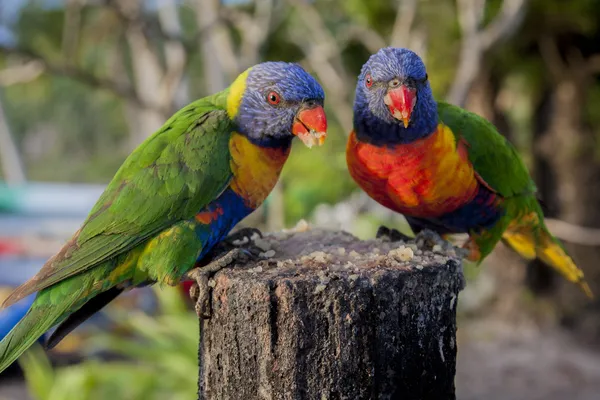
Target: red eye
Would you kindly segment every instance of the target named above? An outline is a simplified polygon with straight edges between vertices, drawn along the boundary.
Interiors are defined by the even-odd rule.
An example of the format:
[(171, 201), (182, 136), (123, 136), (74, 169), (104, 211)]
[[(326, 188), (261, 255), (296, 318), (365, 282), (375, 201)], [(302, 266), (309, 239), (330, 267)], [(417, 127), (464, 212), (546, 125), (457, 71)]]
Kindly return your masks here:
[(365, 84), (367, 88), (368, 88), (372, 87), (373, 83), (373, 82), (372, 78), (370, 74), (367, 74), (365, 78)]
[(277, 92), (273, 91), (271, 91), (267, 96), (267, 101), (271, 104), (275, 105), (279, 104), (281, 100), (280, 96)]

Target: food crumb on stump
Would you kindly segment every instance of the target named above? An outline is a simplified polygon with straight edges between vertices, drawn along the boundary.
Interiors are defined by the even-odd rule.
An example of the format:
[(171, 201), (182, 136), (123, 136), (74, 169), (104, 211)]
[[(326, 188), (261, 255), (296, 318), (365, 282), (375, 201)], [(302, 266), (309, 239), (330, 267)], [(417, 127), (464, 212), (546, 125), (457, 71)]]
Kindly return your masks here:
[[(352, 274), (361, 272), (362, 268), (392, 267), (410, 270), (421, 270), (438, 265), (443, 265), (451, 259), (456, 259), (462, 250), (456, 248), (433, 232), (424, 230), (412, 240), (392, 242), (388, 239), (359, 240), (349, 233), (307, 228), (309, 224), (299, 223), (295, 228), (278, 232), (265, 234), (263, 238), (254, 239), (255, 244), (261, 249), (260, 260), (251, 263), (247, 267), (261, 266), (264, 273), (272, 269), (282, 269), (299, 274), (307, 268), (326, 268), (331, 271), (344, 271)], [(244, 268), (240, 264), (235, 268)]]

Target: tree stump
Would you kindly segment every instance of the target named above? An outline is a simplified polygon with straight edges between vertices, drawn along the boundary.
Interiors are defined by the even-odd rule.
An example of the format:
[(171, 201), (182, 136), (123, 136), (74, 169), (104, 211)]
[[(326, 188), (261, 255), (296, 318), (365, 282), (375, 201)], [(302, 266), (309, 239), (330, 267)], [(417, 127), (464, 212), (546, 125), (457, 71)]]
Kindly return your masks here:
[(461, 265), (453, 247), (431, 232), (424, 232), (408, 243), (379, 240), (361, 241), (347, 233), (311, 230), (303, 232), (271, 234), (257, 243), (270, 258), (244, 267), (227, 268), (217, 274), (212, 282), (212, 318), (200, 321), (199, 365), (199, 400), (304, 399), (347, 399), (351, 400), (372, 399), (435, 400), (455, 399), (454, 381), (456, 361), (456, 313), (457, 295), (464, 285)]

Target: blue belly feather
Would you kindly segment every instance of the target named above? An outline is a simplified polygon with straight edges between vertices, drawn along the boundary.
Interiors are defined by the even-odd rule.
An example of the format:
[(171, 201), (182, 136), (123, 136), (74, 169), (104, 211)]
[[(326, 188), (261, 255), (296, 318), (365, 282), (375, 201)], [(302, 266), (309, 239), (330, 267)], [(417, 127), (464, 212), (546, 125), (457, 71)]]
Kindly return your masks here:
[(468, 203), (449, 213), (430, 219), (415, 218), (407, 215), (405, 216), (411, 227), (415, 233), (423, 229), (432, 229), (440, 234), (453, 233), (468, 233), (473, 230), (479, 232), (490, 228), (504, 215), (505, 211), (501, 204), (501, 201), (496, 194), (484, 186), (480, 185), (476, 196)]
[(219, 197), (199, 212), (217, 213), (220, 209), (223, 213), (206, 225), (194, 219), (196, 234), (202, 246), (202, 250), (198, 258), (198, 262), (218, 243), (229, 233), (234, 226), (255, 210), (247, 206), (244, 199), (230, 188), (227, 188)]

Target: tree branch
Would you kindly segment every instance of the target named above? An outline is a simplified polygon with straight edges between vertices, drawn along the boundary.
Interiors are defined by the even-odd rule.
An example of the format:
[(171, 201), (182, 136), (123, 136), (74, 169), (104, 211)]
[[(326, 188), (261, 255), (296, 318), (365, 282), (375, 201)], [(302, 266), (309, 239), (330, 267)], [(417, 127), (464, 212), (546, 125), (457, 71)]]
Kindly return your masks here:
[(455, 77), (446, 100), (461, 107), (465, 104), (468, 93), (473, 83), (480, 66), (483, 50), (480, 43), (478, 32), (483, 19), (483, 9), (485, 4), (485, 0), (457, 0), (457, 7), (458, 18), (462, 32), (461, 49), (459, 63), (456, 70)]
[(228, 8), (226, 12), (222, 12), (223, 17), (229, 20), (235, 26), (242, 37), (242, 43), (240, 47), (240, 58), (241, 70), (258, 63), (260, 59), (260, 51), (266, 40), (271, 29), (272, 20), (274, 7), (273, 0), (254, 0), (255, 6), (253, 15), (246, 13), (232, 7)]
[(538, 44), (541, 56), (544, 61), (546, 66), (550, 72), (554, 79), (562, 79), (566, 73), (567, 67), (566, 63), (563, 61), (556, 44), (552, 38), (548, 36), (544, 36), (539, 40)]
[[(161, 92), (164, 92), (166, 98), (169, 99), (169, 104), (173, 103), (178, 90), (181, 89), (179, 103), (187, 103), (189, 100), (189, 93), (187, 85), (181, 85), (185, 72), (188, 58), (185, 47), (180, 41), (173, 40), (169, 40), (164, 42), (165, 60), (166, 66), (164, 74), (161, 81)], [(161, 31), (175, 37), (181, 35), (182, 31), (177, 10), (177, 6), (174, 0), (163, 1), (161, 9), (157, 10)]]
[[(304, 27), (290, 35), (290, 40), (294, 41), (303, 50), (312, 69), (319, 78), (335, 106), (332, 110), (344, 131), (348, 134), (352, 128), (352, 108), (349, 102), (348, 80), (337, 42), (333, 36), (326, 28), (321, 16), (314, 7), (308, 3), (296, 0), (287, 0), (296, 12)], [(305, 40), (307, 34), (311, 36), (312, 40)]]
[(17, 148), (12, 138), (10, 131), (1, 102), (0, 103), (0, 166), (3, 172), (4, 178), (8, 183), (21, 183), (26, 180), (24, 168)]
[(62, 40), (62, 51), (63, 59), (66, 64), (70, 64), (75, 60), (75, 56), (79, 42), (81, 21), (81, 13), (83, 5), (82, 0), (67, 0), (65, 6)]
[(481, 33), (481, 45), (484, 50), (488, 50), (489, 49), (498, 42), (507, 38), (511, 35), (522, 22), (526, 14), (525, 10), (526, 0), (504, 0), (502, 8), (498, 15), (493, 20)]
[(375, 31), (367, 27), (353, 24), (351, 24), (341, 28), (337, 35), (338, 44), (341, 49), (345, 49), (351, 41), (356, 41), (360, 43), (371, 53), (375, 53), (380, 49), (387, 46), (386, 40)]
[(410, 45), (411, 37), (411, 32), (417, 9), (417, 0), (400, 0), (395, 21), (389, 43), (394, 47), (407, 47)]
[(207, 69), (205, 72), (210, 91), (215, 92), (223, 89), (227, 86), (227, 82), (234, 78), (240, 71), (231, 36), (226, 27), (222, 22), (221, 16), (221, 4), (220, 0), (197, 0), (194, 2), (196, 9), (196, 15), (199, 27), (206, 32), (202, 45), (202, 49), (205, 65)]
[(591, 74), (596, 74), (600, 73), (600, 55), (597, 55), (597, 54), (590, 57), (587, 62), (588, 70)]
[(187, 38), (183, 36), (181, 30), (175, 30), (171, 27), (167, 28), (164, 23), (161, 23), (161, 17), (159, 12), (159, 24), (152, 23), (144, 17), (144, 13), (133, 13), (130, 7), (124, 7), (120, 0), (104, 0), (103, 5), (112, 9), (123, 24), (126, 29), (131, 25), (139, 25), (143, 30), (145, 35), (151, 40), (158, 38), (166, 42), (177, 42), (185, 49), (186, 55), (197, 52), (198, 43), (202, 41), (204, 35), (218, 24), (222, 23), (224, 19), (221, 15), (217, 16), (211, 23), (197, 30), (191, 37)]
[(462, 39), (460, 60), (456, 72), (454, 81), (447, 97), (448, 102), (461, 106), (465, 105), (466, 99), (483, 61), (483, 54), (498, 42), (513, 33), (524, 18), (526, 0), (504, 0), (499, 14), (490, 22), (486, 28), (481, 28), (484, 16), (485, 0), (457, 0), (457, 13), (462, 32)]
[(36, 61), (43, 67), (45, 71), (53, 75), (65, 77), (75, 80), (95, 88), (108, 90), (119, 97), (127, 99), (143, 107), (151, 109), (155, 106), (146, 103), (138, 96), (133, 87), (125, 83), (112, 80), (107, 78), (99, 77), (89, 72), (74, 66), (62, 65), (55, 64), (47, 59), (41, 54), (31, 49), (0, 46), (0, 52), (10, 55), (16, 55), (30, 61)]
[(19, 65), (10, 66), (0, 70), (0, 86), (4, 86), (4, 87), (22, 83), (26, 83), (34, 80), (44, 73), (46, 67), (38, 60), (31, 60)]
[(563, 221), (549, 218), (545, 218), (546, 225), (553, 235), (562, 240), (570, 243), (587, 246), (600, 246), (600, 229), (580, 226)]

